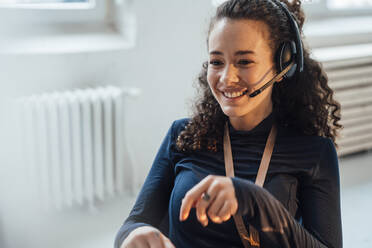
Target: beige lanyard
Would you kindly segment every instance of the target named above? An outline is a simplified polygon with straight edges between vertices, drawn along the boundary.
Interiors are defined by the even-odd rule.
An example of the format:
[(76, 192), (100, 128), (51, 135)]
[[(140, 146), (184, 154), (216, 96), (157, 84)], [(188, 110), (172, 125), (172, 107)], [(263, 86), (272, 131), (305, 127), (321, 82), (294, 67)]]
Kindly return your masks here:
[[(264, 152), (261, 161), (255, 182), (256, 185), (263, 187), (268, 168), (272, 153), (275, 142), (277, 131), (275, 124), (273, 124), (265, 146)], [(248, 248), (252, 246), (256, 247), (260, 247), (259, 235), (258, 231), (251, 225), (249, 225), (250, 235), (249, 237), (241, 215), (235, 214), (233, 217), (240, 236), (242, 241), (245, 248)], [(225, 162), (226, 176), (230, 177), (234, 177), (234, 171), (232, 155), (230, 139), (228, 121), (227, 121), (225, 125), (224, 140), (224, 158)]]

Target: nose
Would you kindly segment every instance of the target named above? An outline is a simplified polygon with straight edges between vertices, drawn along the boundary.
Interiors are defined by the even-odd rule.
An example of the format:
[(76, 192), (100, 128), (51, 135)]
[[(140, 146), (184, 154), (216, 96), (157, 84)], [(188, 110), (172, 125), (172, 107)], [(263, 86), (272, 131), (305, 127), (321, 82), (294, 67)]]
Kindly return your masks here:
[(227, 85), (232, 83), (236, 83), (239, 82), (238, 71), (238, 69), (232, 64), (230, 64), (226, 66), (222, 72), (222, 74), (220, 78), (220, 81)]

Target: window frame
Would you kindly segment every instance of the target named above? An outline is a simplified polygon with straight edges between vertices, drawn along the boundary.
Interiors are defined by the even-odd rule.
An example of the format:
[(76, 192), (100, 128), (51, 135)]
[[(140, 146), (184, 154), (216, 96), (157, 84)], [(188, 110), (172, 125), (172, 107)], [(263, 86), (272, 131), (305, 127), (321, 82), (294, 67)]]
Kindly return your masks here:
[[(312, 48), (323, 47), (343, 46), (368, 43), (372, 36), (372, 29), (365, 23), (372, 23), (372, 8), (356, 9), (329, 9), (326, 0), (308, 0), (303, 6), (307, 20), (304, 26), (304, 32), (308, 42)], [(337, 27), (331, 31), (324, 29), (324, 27), (333, 27)], [(345, 25), (345, 23), (353, 23), (359, 27), (356, 30), (355, 26), (349, 25)]]
[[(361, 44), (369, 43), (372, 37), (372, 28), (367, 27), (356, 29), (350, 26), (341, 30), (336, 30), (331, 33), (323, 28), (329, 26), (341, 26), (346, 22), (352, 22), (357, 24), (355, 25), (366, 24), (365, 27), (372, 22), (372, 7), (360, 9), (359, 8), (343, 10), (345, 9), (331, 9), (328, 7), (327, 0), (304, 0), (302, 4), (306, 17), (306, 22), (303, 31), (310, 46), (314, 48), (321, 47), (326, 47)], [(212, 7), (218, 7), (216, 6), (225, 0), (211, 0)]]
[(48, 23), (70, 23), (93, 22), (99, 22), (104, 20), (107, 9), (107, 0), (90, 0), (89, 3), (69, 3), (37, 4), (0, 4), (0, 16), (7, 21), (7, 25), (17, 25), (31, 23), (37, 23), (43, 25), (48, 25)]
[(135, 46), (136, 38), (136, 17), (133, 10), (133, 0), (96, 0), (94, 8), (80, 8), (75, 9), (67, 8), (60, 9), (50, 8), (37, 9), (33, 8), (0, 8), (0, 32), (4, 38), (0, 40), (0, 54), (42, 54), (95, 52), (105, 50), (118, 50), (129, 49)]
[[(305, 0), (301, 3), (306, 13), (307, 18), (310, 20), (315, 20), (333, 18), (344, 17), (348, 17), (363, 16), (372, 15), (372, 6), (367, 8), (357, 8), (345, 10), (346, 9), (331, 9), (328, 7), (327, 0)], [(211, 0), (212, 6), (216, 7), (220, 4), (227, 0)]]
[[(105, 16), (107, 11), (107, 2), (112, 0), (90, 0), (90, 3), (80, 4), (82, 3), (48, 4), (38, 4), (34, 5), (26, 4), (22, 4), (18, 5), (14, 4), (8, 4), (0, 5), (0, 13), (1, 19), (6, 20), (6, 26), (14, 25), (16, 27), (30, 24), (34, 24), (46, 26), (58, 23), (74, 23), (101, 22), (105, 20)], [(7, 29), (4, 25), (0, 23), (0, 27), (3, 29)]]
[(335, 18), (352, 17), (356, 17), (372, 15), (372, 6), (370, 7), (365, 8), (341, 9), (330, 9), (328, 6), (327, 1), (329, 0), (320, 0), (316, 1), (312, 0), (308, 0), (304, 2), (303, 7), (307, 17), (310, 21), (314, 20), (325, 19)]

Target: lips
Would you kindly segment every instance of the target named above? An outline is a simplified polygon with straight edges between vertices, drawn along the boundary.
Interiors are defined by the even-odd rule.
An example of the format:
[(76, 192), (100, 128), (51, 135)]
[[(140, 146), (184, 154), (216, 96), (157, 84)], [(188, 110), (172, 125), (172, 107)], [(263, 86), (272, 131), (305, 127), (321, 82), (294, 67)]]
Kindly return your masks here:
[(246, 88), (245, 90), (239, 91), (234, 91), (230, 93), (231, 92), (221, 92), (221, 94), (225, 96), (227, 98), (232, 99), (237, 98), (241, 96), (245, 96), (243, 95), (247, 94), (248, 90)]
[(240, 89), (230, 89), (220, 90), (221, 92), (230, 93), (239, 92), (237, 93), (242, 92), (248, 90), (247, 88), (244, 88)]
[(228, 103), (234, 103), (238, 102), (247, 96), (245, 95), (247, 94), (244, 94), (238, 97), (232, 98), (230, 98), (226, 96), (222, 93), (222, 96), (225, 102), (226, 101)]

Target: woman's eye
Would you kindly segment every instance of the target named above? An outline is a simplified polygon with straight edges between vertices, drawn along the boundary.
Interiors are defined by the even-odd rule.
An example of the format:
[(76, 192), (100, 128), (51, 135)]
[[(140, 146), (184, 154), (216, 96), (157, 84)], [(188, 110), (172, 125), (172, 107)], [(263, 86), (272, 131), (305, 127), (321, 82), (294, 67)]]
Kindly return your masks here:
[(240, 64), (245, 65), (247, 65), (253, 62), (249, 60), (240, 60), (239, 63)]
[(210, 64), (216, 66), (218, 66), (222, 64), (221, 62), (216, 60), (212, 60), (211, 62), (210, 60)]

